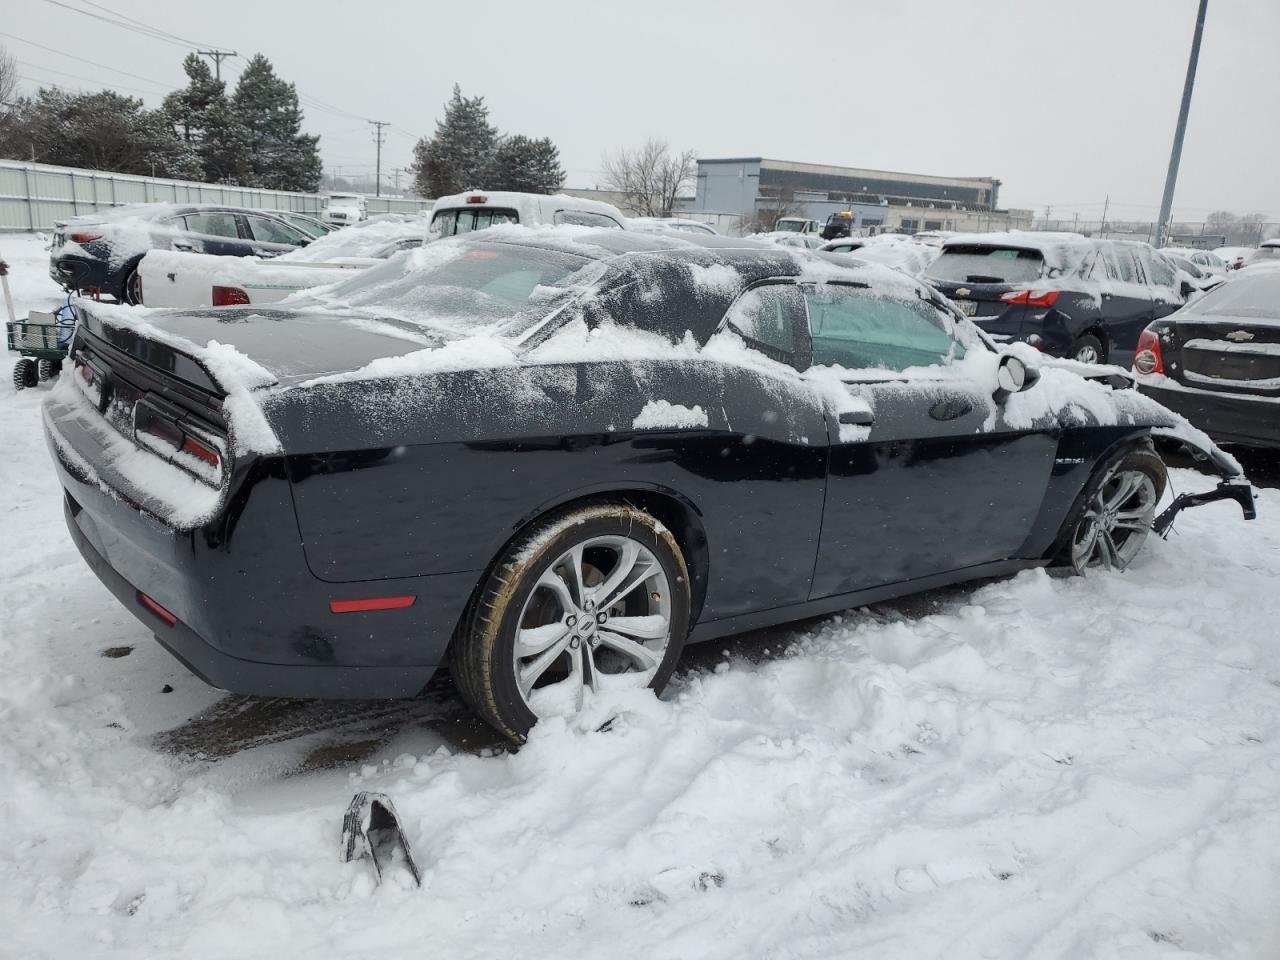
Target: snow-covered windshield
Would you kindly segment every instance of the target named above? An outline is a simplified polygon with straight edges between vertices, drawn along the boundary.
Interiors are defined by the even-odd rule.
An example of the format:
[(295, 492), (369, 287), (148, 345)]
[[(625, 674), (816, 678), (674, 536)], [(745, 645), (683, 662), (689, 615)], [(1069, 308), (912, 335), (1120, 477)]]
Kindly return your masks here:
[(400, 255), (324, 292), (321, 298), (332, 306), (373, 307), (380, 315), (410, 323), (462, 333), (500, 326), (510, 334), (546, 315), (577, 289), (570, 278), (598, 261), (563, 251), (503, 243), (455, 243), (442, 242)]
[(927, 278), (936, 280), (967, 283), (1015, 283), (1037, 280), (1043, 275), (1045, 265), (1043, 256), (1039, 250), (975, 245), (953, 245), (945, 248), (942, 254), (926, 271)]
[(779, 219), (775, 226), (776, 231), (783, 232), (801, 232), (807, 221), (799, 219)]
[(1185, 307), (1183, 312), (1205, 316), (1226, 316), (1274, 319), (1280, 320), (1280, 268), (1261, 268), (1256, 271), (1242, 271), (1238, 278), (1221, 285)]

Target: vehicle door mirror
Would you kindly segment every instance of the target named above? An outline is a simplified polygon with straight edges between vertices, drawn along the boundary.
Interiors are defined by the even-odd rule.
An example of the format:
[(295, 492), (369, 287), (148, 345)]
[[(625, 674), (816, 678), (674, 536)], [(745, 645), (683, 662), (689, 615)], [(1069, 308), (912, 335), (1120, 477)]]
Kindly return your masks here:
[(1003, 403), (1013, 394), (1025, 391), (1034, 385), (1039, 380), (1039, 371), (1030, 367), (1015, 355), (1006, 354), (1001, 357), (997, 371), (997, 387), (993, 394), (993, 399), (998, 403)]

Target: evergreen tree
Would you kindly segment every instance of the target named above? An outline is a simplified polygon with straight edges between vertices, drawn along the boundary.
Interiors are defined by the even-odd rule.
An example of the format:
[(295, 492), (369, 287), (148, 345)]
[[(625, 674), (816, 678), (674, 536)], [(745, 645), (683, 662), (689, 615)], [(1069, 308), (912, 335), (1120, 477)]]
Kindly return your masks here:
[(531, 139), (520, 134), (502, 138), (495, 152), (487, 185), (492, 189), (549, 194), (559, 189), (563, 184), (564, 172), (559, 163), (558, 150), (549, 138)]
[(215, 78), (206, 62), (196, 54), (189, 54), (182, 63), (189, 80), (188, 86), (167, 96), (163, 107), (177, 134), (196, 156), (200, 172), (198, 179), (213, 183), (247, 183), (251, 173), (248, 161), (249, 147), (247, 134), (234, 115), (225, 92), (225, 83)]
[(205, 60), (192, 52), (184, 60), (182, 66), (188, 78), (188, 86), (169, 94), (163, 102), (163, 108), (173, 124), (176, 132), (184, 141), (198, 144), (204, 136), (207, 113), (216, 102), (225, 100), (225, 84), (215, 78)]
[(186, 179), (199, 179), (199, 162), (194, 151), (174, 133), (166, 112), (147, 110), (142, 101), (110, 91), (95, 93), (74, 93), (55, 88), (41, 88), (34, 97), (22, 97), (10, 112), (4, 137), (0, 139), (0, 155), (74, 167)]
[[(302, 114), (294, 85), (277, 77), (269, 61), (262, 54), (256, 54), (241, 75), (231, 102), (233, 126), (239, 126), (246, 138), (248, 173), (247, 184), (266, 188), (314, 192), (319, 189), (322, 172), (317, 137), (301, 133)], [(238, 132), (227, 128), (232, 135)]]
[(484, 186), (491, 168), (498, 136), (496, 129), (489, 124), (487, 108), (482, 97), (464, 98), (459, 86), (455, 84), (451, 99), (445, 106), (444, 120), (437, 122), (435, 134), (429, 139), (421, 138), (414, 148), (414, 173), (417, 190), (423, 197), (438, 197)]

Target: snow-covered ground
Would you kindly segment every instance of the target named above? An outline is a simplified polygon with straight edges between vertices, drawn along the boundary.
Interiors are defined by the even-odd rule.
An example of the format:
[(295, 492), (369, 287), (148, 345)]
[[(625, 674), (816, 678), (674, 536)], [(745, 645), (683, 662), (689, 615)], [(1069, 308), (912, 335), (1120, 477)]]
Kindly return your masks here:
[[(0, 404), (0, 956), (21, 958), (574, 957), (902, 957), (1278, 957), (1280, 944), (1280, 492), (1262, 491), (1256, 523), (1223, 503), (1184, 514), (1171, 541), (1153, 543), (1130, 572), (1061, 580), (1037, 571), (692, 651), (667, 697), (595, 702), (581, 724), (544, 724), (519, 753), (475, 748), (477, 730), (446, 690), (414, 704), (321, 705), (226, 698), (188, 675), (98, 583), (71, 546), (37, 417), (42, 389), (15, 394), (5, 374)], [(339, 863), (340, 818), (355, 789), (384, 790), (394, 798), (426, 876), (419, 890), (402, 869), (376, 888), (368, 863)], [(36, 238), (0, 236), (22, 312), (58, 299)], [(1180, 469), (1174, 486), (1204, 488), (1210, 480)]]

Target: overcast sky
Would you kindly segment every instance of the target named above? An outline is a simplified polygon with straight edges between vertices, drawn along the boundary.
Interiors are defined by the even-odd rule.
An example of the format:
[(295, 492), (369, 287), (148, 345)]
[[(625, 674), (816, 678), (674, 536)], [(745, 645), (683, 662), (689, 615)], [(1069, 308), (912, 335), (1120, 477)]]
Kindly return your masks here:
[[(371, 173), (374, 160), (371, 128), (359, 118), (389, 120), (383, 170), (408, 166), (415, 136), (431, 132), (455, 81), (467, 95), (483, 95), (500, 130), (554, 139), (572, 187), (596, 184), (601, 153), (656, 135), (702, 156), (757, 156), (954, 176), (993, 175), (1003, 180), (1001, 204), (1096, 220), (1109, 193), (1112, 218), (1153, 219), (1158, 210), (1198, 0), (791, 0), (787, 2), (540, 0), (533, 3), (219, 0), (201, 4), (140, 0), (57, 0), (104, 15), (109, 10), (194, 42), (238, 51), (243, 57), (223, 64), (224, 76), (237, 76), (247, 54), (263, 52), (302, 93), (308, 131), (320, 134), (326, 172)], [(1175, 205), (1175, 217), (1197, 220), (1213, 209), (1262, 212), (1280, 220), (1280, 0), (1211, 0)], [(8, 0), (0, 38), (30, 80), (89, 89), (112, 86), (158, 105), (164, 87), (181, 85), (182, 46), (127, 31), (43, 0)], [(137, 75), (133, 78), (86, 63), (86, 59)], [(59, 50), (50, 54), (12, 36)]]

